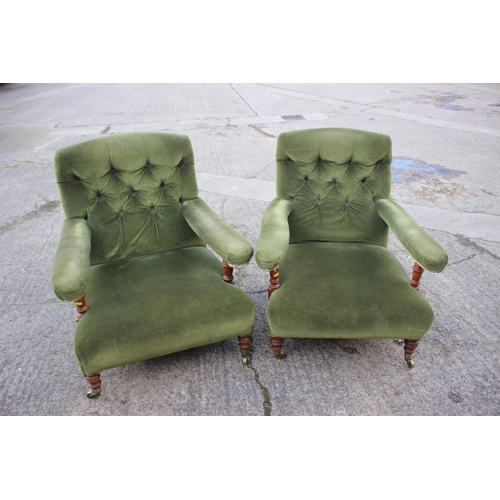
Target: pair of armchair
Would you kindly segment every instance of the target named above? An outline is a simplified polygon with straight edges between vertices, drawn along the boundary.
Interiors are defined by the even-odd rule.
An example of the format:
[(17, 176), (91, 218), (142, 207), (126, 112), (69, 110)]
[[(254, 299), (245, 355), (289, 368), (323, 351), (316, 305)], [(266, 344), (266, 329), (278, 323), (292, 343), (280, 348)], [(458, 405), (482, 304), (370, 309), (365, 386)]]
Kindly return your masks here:
[[(248, 363), (256, 307), (248, 294), (233, 284), (233, 268), (246, 265), (253, 255), (253, 246), (198, 197), (192, 146), (187, 136), (165, 133), (121, 134), (88, 141), (58, 150), (55, 157), (56, 176), (65, 217), (52, 273), (52, 284), (57, 297), (76, 304), (77, 320), (73, 351), (89, 385), (88, 398), (100, 396), (102, 370), (237, 337), (244, 364)], [(411, 367), (411, 354), (432, 324), (433, 313), (425, 298), (414, 289), (424, 268), (439, 272), (447, 263), (446, 252), (390, 198), (391, 142), (386, 135), (346, 129), (319, 129), (282, 133), (277, 142), (277, 198), (266, 208), (255, 256), (258, 266), (271, 272), (267, 317), (274, 356), (283, 358), (282, 343), (288, 337), (345, 338), (405, 338), (405, 357)], [(386, 249), (390, 227), (416, 260), (411, 285), (400, 262)], [(220, 262), (207, 245), (222, 258)]]

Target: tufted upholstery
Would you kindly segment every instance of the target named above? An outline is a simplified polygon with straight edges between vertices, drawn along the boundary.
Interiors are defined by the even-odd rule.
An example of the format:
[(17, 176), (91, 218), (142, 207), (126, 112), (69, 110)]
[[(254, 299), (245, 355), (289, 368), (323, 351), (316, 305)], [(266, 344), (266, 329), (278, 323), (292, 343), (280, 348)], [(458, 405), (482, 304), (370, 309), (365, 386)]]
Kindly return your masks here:
[(181, 206), (183, 201), (196, 198), (198, 194), (194, 165), (194, 157), (190, 141), (186, 136), (174, 134), (126, 134), (97, 139), (68, 147), (57, 151), (55, 158), (56, 175), (63, 207), (67, 219), (85, 219), (92, 230), (91, 264), (97, 264), (137, 255), (204, 244), (183, 218)]
[(336, 129), (333, 136), (331, 129), (312, 129), (281, 134), (278, 139), (276, 176), (277, 198), (292, 200), (292, 208), (289, 219), (291, 244), (311, 240), (322, 241), (350, 241), (386, 245), (388, 236), (387, 225), (379, 218), (375, 205), (376, 200), (389, 197), (391, 182), (391, 139), (385, 135), (346, 129)]
[(188, 137), (176, 134), (148, 133), (144, 134), (125, 134), (87, 141), (58, 150), (55, 157), (56, 175), (65, 216), (52, 273), (52, 283), (56, 295), (63, 300), (75, 302), (80, 311), (74, 342), (74, 350), (81, 369), (91, 385), (91, 397), (100, 393), (100, 371), (107, 369), (235, 337), (240, 337), (240, 347), (245, 360), (255, 315), (255, 305), (247, 293), (224, 280), (221, 263), (206, 246), (210, 245), (229, 265), (224, 264), (225, 270), (248, 263), (253, 253), (251, 244), (218, 216), (198, 195), (192, 147)]
[(420, 340), (431, 327), (435, 315), (423, 296), (411, 286), (406, 271), (387, 248), (389, 229), (393, 231), (421, 267), (439, 273), (447, 264), (447, 255), (443, 248), (410, 217), (397, 203), (390, 199), (392, 150), (390, 138), (386, 135), (364, 131), (340, 128), (287, 131), (278, 137), (276, 160), (276, 195), (263, 214), (260, 236), (256, 248), (256, 261), (261, 268), (271, 271), (267, 319), (274, 352), (279, 351), (283, 337), (344, 338), (404, 338), (412, 342)]

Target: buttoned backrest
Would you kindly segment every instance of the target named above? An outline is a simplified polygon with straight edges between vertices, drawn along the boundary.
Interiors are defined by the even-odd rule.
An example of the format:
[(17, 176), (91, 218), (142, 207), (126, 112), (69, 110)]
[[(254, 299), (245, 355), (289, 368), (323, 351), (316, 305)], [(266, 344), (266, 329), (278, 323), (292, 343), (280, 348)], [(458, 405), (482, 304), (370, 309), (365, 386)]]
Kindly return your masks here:
[(194, 156), (189, 138), (183, 135), (162, 133), (146, 133), (142, 134), (125, 134), (90, 140), (58, 150), (55, 156), (55, 171), (63, 208), (66, 218), (84, 218), (92, 229), (91, 265), (132, 256), (191, 246), (204, 244), (186, 223), (181, 212), (181, 201), (198, 197), (198, 191), (194, 167)]
[(378, 215), (375, 206), (375, 200), (389, 197), (391, 185), (391, 166), (392, 154), (390, 138), (386, 135), (350, 129), (334, 128), (325, 128), (284, 132), (277, 139), (277, 197), (292, 200), (293, 209), (289, 216), (290, 242), (295, 243), (307, 241), (340, 241), (370, 243), (386, 246), (388, 238), (388, 227)]

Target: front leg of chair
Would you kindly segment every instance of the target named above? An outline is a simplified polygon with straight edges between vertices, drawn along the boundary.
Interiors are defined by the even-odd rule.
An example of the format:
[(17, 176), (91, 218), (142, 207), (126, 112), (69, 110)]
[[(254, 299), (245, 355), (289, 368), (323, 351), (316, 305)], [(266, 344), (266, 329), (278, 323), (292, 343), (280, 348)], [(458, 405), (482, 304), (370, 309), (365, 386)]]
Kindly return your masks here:
[[(250, 347), (252, 339), (252, 335), (251, 334), (247, 335), (238, 337), (239, 345), (242, 357), (242, 361), (244, 365), (248, 365), (250, 351)], [(225, 260), (222, 260), (223, 278), (224, 281), (230, 284), (234, 284), (233, 269)]]
[[(274, 291), (280, 288), (281, 285), (279, 277), (280, 275), (280, 266), (278, 265), (277, 267), (270, 271), (270, 278), (268, 290), (268, 300)], [(283, 338), (277, 337), (270, 337), (271, 347), (275, 358), (282, 359), (286, 357), (286, 353), (282, 351)]]
[[(87, 393), (87, 398), (94, 399), (100, 396), (101, 392), (101, 383), (100, 374), (85, 377), (90, 387)], [(78, 300), (74, 301), (76, 308), (76, 319), (77, 323), (81, 319), (88, 309), (86, 302), (85, 294)]]
[(88, 307), (86, 303), (86, 299), (84, 294), (79, 300), (75, 300), (74, 302), (76, 309), (76, 322), (78, 322), (83, 316), (88, 309)]
[(270, 280), (268, 290), (268, 298), (270, 298), (271, 294), (281, 286), (279, 277), (280, 275), (280, 266), (278, 265), (277, 267), (270, 271)]
[[(419, 341), (411, 340), (404, 340), (405, 359), (409, 368), (412, 368), (416, 365), (412, 358), (412, 355), (418, 346)], [(410, 282), (411, 286), (418, 290), (419, 290), (419, 286), (421, 277), (425, 269), (416, 262), (415, 261), (412, 272), (412, 277)]]
[(415, 340), (410, 340), (406, 339), (404, 342), (405, 360), (406, 361), (409, 368), (413, 368), (415, 365), (414, 360), (413, 362), (412, 356), (417, 347), (418, 347), (419, 341)]
[(412, 286), (413, 287), (418, 290), (420, 282), (421, 277), (424, 271), (424, 267), (423, 269), (417, 262), (415, 262), (413, 267), (412, 278), (410, 282)]
[(94, 399), (100, 396), (101, 392), (101, 381), (100, 374), (99, 374), (91, 376), (87, 376), (85, 377), (90, 387), (90, 388), (87, 393), (87, 397), (91, 399)]
[(239, 336), (238, 339), (239, 345), (242, 357), (242, 361), (244, 365), (247, 365), (249, 361), (250, 355), (250, 348), (252, 340), (252, 335), (250, 334), (251, 335)]

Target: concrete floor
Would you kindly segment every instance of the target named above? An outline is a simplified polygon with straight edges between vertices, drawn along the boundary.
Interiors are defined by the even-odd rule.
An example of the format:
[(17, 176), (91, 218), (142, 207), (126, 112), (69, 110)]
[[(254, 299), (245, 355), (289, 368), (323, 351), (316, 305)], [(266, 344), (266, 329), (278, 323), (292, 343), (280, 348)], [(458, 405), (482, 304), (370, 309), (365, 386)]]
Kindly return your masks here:
[[(336, 415), (500, 415), (500, 390), (499, 303), (497, 287), (500, 277), (500, 84), (236, 84), (3, 84), (0, 93), (0, 415)], [(269, 350), (265, 318), (267, 275), (252, 262), (237, 274), (237, 284), (249, 293), (257, 305), (252, 366), (242, 366), (236, 341), (231, 340), (103, 372), (103, 395), (95, 401), (85, 398), (86, 385), (73, 354), (74, 307), (57, 300), (51, 288), (50, 275), (63, 217), (53, 170), (55, 150), (83, 140), (126, 132), (171, 131), (188, 134), (193, 144), (201, 198), (256, 246), (262, 213), (274, 194), (276, 138), (280, 132), (293, 129), (339, 126), (390, 134), (393, 142), (393, 196), (449, 252), (449, 266), (440, 274), (423, 273), (422, 290), (435, 311), (435, 323), (415, 353), (416, 369), (407, 369), (400, 344), (390, 340), (285, 340), (288, 358), (276, 361)], [(400, 243), (391, 235), (390, 246), (410, 273), (412, 262)], [(281, 116), (299, 114), (305, 119), (290, 121)]]

